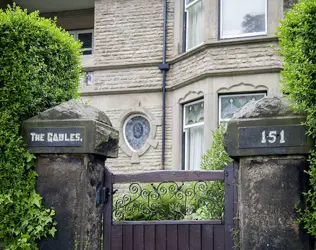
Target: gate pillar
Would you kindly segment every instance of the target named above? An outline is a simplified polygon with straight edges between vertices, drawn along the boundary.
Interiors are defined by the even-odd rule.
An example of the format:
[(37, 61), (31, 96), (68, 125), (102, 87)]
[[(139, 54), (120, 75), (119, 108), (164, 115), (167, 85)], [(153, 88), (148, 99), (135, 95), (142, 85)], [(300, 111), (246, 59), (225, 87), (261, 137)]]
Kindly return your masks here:
[(45, 250), (55, 249), (66, 250), (77, 250), (100, 249), (101, 239), (102, 214), (104, 199), (104, 161), (110, 157), (117, 157), (118, 149), (118, 132), (112, 128), (111, 122), (105, 114), (97, 109), (72, 100), (44, 112), (24, 122), (22, 128), (22, 133), (29, 151), (35, 154), (37, 159), (36, 170), (38, 174), (37, 189), (47, 207), (53, 208), (56, 212), (55, 219), (57, 223), (57, 232), (54, 238), (43, 240), (39, 243), (39, 248)]
[(307, 175), (303, 172), (307, 166), (307, 155), (313, 145), (312, 141), (306, 134), (306, 129), (302, 124), (305, 120), (304, 116), (292, 113), (288, 107), (288, 101), (275, 97), (271, 98), (267, 97), (256, 102), (251, 102), (239, 111), (235, 115), (228, 123), (225, 138), (225, 147), (230, 157), (239, 162), (238, 179), (238, 198), (239, 242), (241, 250), (288, 250), (309, 249), (309, 242), (297, 221), (296, 206), (302, 203), (302, 193), (305, 189)]

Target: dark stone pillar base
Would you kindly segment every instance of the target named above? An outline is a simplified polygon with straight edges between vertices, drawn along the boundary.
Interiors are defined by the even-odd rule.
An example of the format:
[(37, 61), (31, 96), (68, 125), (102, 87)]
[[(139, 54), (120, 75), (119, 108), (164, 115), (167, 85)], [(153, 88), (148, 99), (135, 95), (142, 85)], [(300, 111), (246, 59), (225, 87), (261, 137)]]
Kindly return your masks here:
[(40, 195), (44, 197), (44, 202), (47, 207), (52, 207), (56, 212), (55, 220), (57, 221), (57, 232), (55, 238), (44, 240), (39, 243), (39, 249), (46, 250), (91, 250), (100, 249), (101, 239), (101, 231), (102, 205), (96, 205), (96, 187), (103, 184), (104, 172), (104, 157), (89, 155), (66, 155), (37, 155), (37, 165), (36, 170), (38, 174), (37, 189)]
[(274, 157), (248, 157), (240, 159), (239, 180), (239, 210), (241, 250), (293, 250), (308, 249), (308, 242), (304, 241), (297, 219), (295, 208), (301, 202), (303, 187), (305, 182), (304, 171), (307, 166), (306, 157), (294, 156), (278, 156)]

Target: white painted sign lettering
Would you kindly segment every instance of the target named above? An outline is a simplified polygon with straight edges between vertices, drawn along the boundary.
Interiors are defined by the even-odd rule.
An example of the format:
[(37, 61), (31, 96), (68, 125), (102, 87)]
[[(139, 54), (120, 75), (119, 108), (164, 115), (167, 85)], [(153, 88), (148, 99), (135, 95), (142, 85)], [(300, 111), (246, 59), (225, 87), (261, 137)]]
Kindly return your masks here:
[(72, 146), (82, 146), (84, 133), (82, 128), (33, 128), (29, 130), (29, 145), (32, 146), (49, 146), (47, 147), (54, 146), (67, 146), (65, 147)]
[(261, 143), (267, 143), (267, 142), (272, 144), (277, 142), (277, 137), (280, 137), (279, 143), (281, 144), (285, 143), (284, 130), (283, 130), (278, 134), (277, 135), (277, 131), (268, 131), (267, 133), (265, 129), (262, 133), (262, 136)]

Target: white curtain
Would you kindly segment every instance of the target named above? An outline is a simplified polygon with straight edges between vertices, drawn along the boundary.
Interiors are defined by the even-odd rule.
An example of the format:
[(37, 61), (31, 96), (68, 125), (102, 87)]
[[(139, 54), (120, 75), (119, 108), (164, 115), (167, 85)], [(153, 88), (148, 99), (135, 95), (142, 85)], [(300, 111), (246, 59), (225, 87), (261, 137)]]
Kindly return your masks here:
[(202, 125), (194, 127), (188, 128), (187, 128), (185, 132), (186, 141), (185, 148), (185, 157), (186, 155), (185, 164), (185, 169), (188, 170), (200, 170), (201, 157), (203, 154), (203, 136), (204, 132), (203, 125)]
[(204, 34), (203, 29), (204, 31), (204, 10), (203, 1), (201, 0), (187, 8), (187, 28), (186, 26), (187, 32), (187, 42), (186, 46), (188, 50), (202, 43), (204, 39), (203, 34)]

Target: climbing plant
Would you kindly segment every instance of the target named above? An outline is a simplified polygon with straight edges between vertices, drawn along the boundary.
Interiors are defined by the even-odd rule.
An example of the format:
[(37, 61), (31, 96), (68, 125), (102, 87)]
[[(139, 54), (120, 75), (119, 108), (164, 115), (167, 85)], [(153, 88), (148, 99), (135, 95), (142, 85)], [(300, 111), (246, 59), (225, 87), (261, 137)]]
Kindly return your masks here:
[[(316, 0), (302, 0), (286, 13), (284, 20), (282, 21), (278, 31), (280, 48), (279, 51), (283, 57), (284, 63), (284, 69), (281, 74), (282, 76), (282, 85), (283, 91), (293, 103), (293, 107), (295, 111), (302, 112), (307, 115), (306, 124), (308, 128), (308, 133), (312, 138), (316, 139)], [(310, 167), (308, 172), (310, 181), (310, 189), (305, 193), (306, 201), (305, 207), (299, 211), (301, 216), (301, 222), (311, 235), (316, 236), (316, 154), (314, 150), (311, 154), (309, 159)]]
[(57, 105), (78, 95), (78, 86), (80, 75), (80, 45), (66, 32), (57, 27), (54, 21), (42, 18), (35, 12), (28, 14), (26, 10), (15, 6), (9, 7), (4, 11), (0, 10), (0, 149), (0, 243), (5, 245), (5, 249), (37, 249), (36, 241), (44, 237), (53, 236), (55, 231), (53, 219), (54, 211), (43, 206), (40, 195), (35, 192), (36, 176), (34, 169), (34, 163), (35, 157), (26, 150), (24, 142), (20, 135), (21, 122), (53, 106)]

